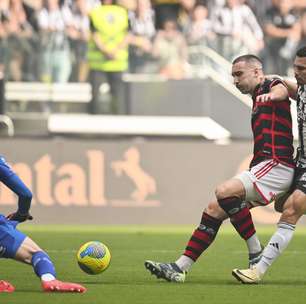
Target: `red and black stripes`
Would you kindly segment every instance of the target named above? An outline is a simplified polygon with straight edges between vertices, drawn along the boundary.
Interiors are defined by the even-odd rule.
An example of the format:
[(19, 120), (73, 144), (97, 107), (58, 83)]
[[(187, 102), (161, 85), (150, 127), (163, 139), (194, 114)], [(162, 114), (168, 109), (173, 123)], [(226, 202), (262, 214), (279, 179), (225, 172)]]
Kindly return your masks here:
[(238, 197), (228, 197), (230, 198), (219, 199), (218, 201), (220, 206), (228, 215), (232, 224), (241, 237), (246, 240), (256, 233), (251, 214), (245, 202), (244, 202)]
[(201, 254), (208, 248), (215, 238), (216, 235), (222, 222), (221, 220), (214, 218), (207, 214), (208, 213), (203, 212), (200, 225), (193, 233), (189, 241), (185, 250), (184, 255), (189, 257), (193, 260), (196, 261)]
[(262, 94), (270, 92), (272, 87), (283, 82), (279, 79), (275, 79), (271, 80), (265, 80), (255, 91), (253, 98), (252, 123), (252, 128), (254, 139), (254, 156), (251, 163), (251, 167), (266, 159), (276, 159), (285, 165), (294, 166), (293, 157), (294, 148), (293, 147), (292, 120), (290, 110), (290, 102), (288, 98), (282, 101), (275, 102), (271, 101), (267, 102), (257, 102), (256, 97)]

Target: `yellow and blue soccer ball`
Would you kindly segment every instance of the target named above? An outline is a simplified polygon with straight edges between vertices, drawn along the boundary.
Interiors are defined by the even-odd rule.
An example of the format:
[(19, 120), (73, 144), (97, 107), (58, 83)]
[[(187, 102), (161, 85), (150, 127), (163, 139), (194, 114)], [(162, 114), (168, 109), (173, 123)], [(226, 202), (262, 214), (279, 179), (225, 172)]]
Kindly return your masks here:
[(79, 266), (82, 270), (88, 274), (94, 275), (101, 273), (107, 269), (110, 263), (111, 257), (110, 251), (106, 245), (98, 241), (91, 241), (86, 243), (81, 246), (77, 253), (77, 261)]

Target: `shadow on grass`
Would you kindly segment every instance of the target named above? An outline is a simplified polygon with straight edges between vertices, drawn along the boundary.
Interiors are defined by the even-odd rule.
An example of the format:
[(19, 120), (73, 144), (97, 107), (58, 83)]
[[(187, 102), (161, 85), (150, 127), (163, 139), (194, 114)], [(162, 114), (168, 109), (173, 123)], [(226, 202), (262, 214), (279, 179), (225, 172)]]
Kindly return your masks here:
[(175, 287), (182, 286), (190, 287), (191, 285), (196, 286), (224, 286), (222, 287), (231, 286), (235, 286), (239, 287), (244, 286), (254, 286), (254, 288), (261, 286), (263, 287), (266, 286), (306, 286), (306, 280), (293, 280), (289, 281), (283, 280), (270, 280), (257, 284), (243, 284), (239, 282), (234, 279), (216, 279), (212, 280), (205, 278), (206, 279), (194, 280), (188, 280), (183, 283), (178, 283), (168, 282), (164, 280), (151, 280), (139, 281), (135, 280), (127, 281), (109, 280), (105, 281), (86, 281), (84, 280), (79, 282), (80, 284), (95, 286), (104, 285), (109, 286), (113, 285), (120, 286), (150, 286), (154, 285), (159, 286)]

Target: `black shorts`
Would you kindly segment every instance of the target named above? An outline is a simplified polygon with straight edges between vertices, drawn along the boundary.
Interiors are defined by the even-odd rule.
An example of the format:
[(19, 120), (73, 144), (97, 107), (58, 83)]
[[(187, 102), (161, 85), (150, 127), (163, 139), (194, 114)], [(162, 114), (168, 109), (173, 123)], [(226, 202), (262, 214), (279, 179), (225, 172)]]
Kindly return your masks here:
[(297, 189), (301, 191), (306, 194), (306, 168), (304, 168), (296, 167), (295, 170), (294, 177), (290, 191), (291, 193), (295, 190)]
[(290, 195), (297, 189), (301, 191), (305, 194), (306, 194), (306, 168), (304, 168), (296, 167), (295, 170), (293, 180), (291, 185), (290, 188), (287, 193), (276, 199), (274, 206), (274, 209), (278, 212), (282, 213), (284, 204)]

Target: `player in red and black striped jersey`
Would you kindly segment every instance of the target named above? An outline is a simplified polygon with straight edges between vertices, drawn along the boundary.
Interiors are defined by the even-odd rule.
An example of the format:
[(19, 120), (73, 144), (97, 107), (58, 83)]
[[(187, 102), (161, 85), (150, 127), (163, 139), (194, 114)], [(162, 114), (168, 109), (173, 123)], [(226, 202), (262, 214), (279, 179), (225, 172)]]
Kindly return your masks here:
[(270, 100), (265, 102), (261, 102), (273, 88), (279, 85), (284, 87), (284, 83), (279, 79), (276, 78), (271, 80), (266, 79), (256, 87), (252, 97), (253, 101), (252, 116), (252, 128), (254, 139), (254, 149), (253, 154), (254, 156), (250, 166), (252, 167), (267, 159), (275, 159), (284, 164), (290, 166), (295, 166), (292, 157), (294, 151), (292, 143), (293, 139), (292, 132), (292, 123), (290, 109), (290, 102), (287, 98), (276, 103)]
[(260, 262), (253, 268), (244, 270), (234, 269), (233, 274), (238, 280), (244, 283), (256, 283), (260, 282), (267, 270), (288, 245), (292, 238), (296, 224), (301, 216), (306, 213), (306, 151), (305, 147), (306, 137), (306, 46), (298, 49), (294, 62), (294, 70), (297, 83), (286, 80), (285, 82), (288, 88), (291, 97), (297, 101), (297, 112), (299, 136), (299, 141), (298, 154), (294, 178), (290, 192), (291, 194), (284, 203), (284, 200), (275, 202), (275, 206), (278, 211), (283, 211), (278, 225), (278, 229), (271, 238), (264, 250)]
[(250, 208), (270, 203), (283, 194), (289, 189), (294, 173), (292, 124), (290, 110), (290, 103), (287, 88), (280, 79), (266, 80), (260, 59), (253, 55), (245, 55), (237, 58), (233, 61), (232, 70), (235, 85), (242, 93), (251, 95), (253, 100), (252, 115), (252, 126), (254, 138), (254, 155), (248, 170), (217, 186), (215, 193), (217, 200), (210, 203), (203, 212), (200, 224), (193, 233), (182, 256), (173, 263), (163, 263), (151, 261), (145, 261), (145, 267), (153, 274), (168, 281), (181, 282), (185, 281), (185, 275), (190, 269), (193, 264), (199, 257), (213, 242), (222, 223), (225, 219), (229, 218), (235, 229), (246, 242), (249, 252), (249, 264), (254, 264), (260, 259), (262, 248), (257, 236), (250, 212)]

